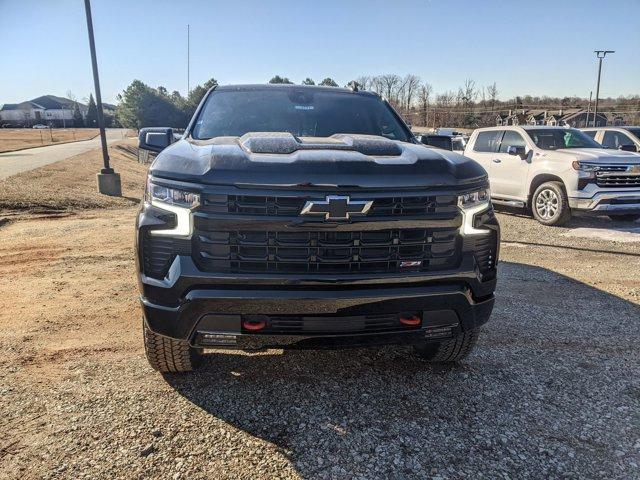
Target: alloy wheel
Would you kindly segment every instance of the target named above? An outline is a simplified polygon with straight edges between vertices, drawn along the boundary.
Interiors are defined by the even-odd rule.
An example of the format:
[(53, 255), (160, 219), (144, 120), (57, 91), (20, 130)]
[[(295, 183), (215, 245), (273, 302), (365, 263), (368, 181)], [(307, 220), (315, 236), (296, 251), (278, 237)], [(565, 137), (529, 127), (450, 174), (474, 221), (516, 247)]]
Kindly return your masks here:
[(538, 214), (543, 220), (549, 220), (555, 217), (558, 212), (559, 206), (559, 200), (557, 195), (552, 189), (543, 189), (538, 195), (535, 202), (535, 207)]

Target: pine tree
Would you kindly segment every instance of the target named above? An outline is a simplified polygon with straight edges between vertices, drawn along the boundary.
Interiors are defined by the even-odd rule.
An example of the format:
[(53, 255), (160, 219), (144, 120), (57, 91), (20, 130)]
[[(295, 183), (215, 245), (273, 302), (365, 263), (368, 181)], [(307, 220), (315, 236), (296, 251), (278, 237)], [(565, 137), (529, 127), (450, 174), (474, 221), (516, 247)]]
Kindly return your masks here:
[(325, 86), (336, 87), (339, 85), (331, 78), (327, 76), (319, 85)]
[(74, 102), (73, 115), (73, 121), (74, 127), (79, 128), (84, 127), (84, 120), (78, 104), (77, 102)]
[(286, 77), (281, 77), (278, 75), (276, 75), (270, 79), (269, 82), (271, 84), (294, 84)]
[(85, 122), (86, 126), (95, 128), (98, 127), (98, 114), (97, 107), (92, 94), (90, 94), (88, 105), (88, 109)]

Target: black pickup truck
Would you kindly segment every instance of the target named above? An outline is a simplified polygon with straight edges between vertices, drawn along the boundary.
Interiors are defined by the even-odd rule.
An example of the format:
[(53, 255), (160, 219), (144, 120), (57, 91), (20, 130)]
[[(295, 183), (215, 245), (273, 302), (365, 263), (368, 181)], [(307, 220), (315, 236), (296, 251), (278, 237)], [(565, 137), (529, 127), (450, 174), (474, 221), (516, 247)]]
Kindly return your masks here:
[(151, 366), (163, 372), (190, 371), (200, 363), (204, 349), (329, 348), (392, 344), (412, 344), (420, 357), (434, 362), (454, 362), (468, 355), (476, 342), (479, 327), (488, 320), (493, 307), (500, 231), (490, 202), (487, 174), (476, 162), (450, 151), (432, 149), (420, 144), (390, 105), (375, 93), (350, 89), (285, 85), (217, 86), (207, 93), (181, 139), (176, 141), (170, 128), (147, 128), (140, 131), (140, 148), (159, 153), (149, 170), (145, 196), (137, 220), (136, 245), (146, 353)]

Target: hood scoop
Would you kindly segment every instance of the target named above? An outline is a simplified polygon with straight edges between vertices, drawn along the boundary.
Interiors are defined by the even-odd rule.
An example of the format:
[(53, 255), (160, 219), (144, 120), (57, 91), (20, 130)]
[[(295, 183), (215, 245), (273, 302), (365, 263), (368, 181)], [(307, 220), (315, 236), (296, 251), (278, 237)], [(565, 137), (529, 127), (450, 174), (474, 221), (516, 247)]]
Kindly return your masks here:
[(244, 135), (238, 139), (239, 144), (248, 152), (255, 154), (291, 154), (297, 151), (306, 150), (330, 150), (353, 151), (369, 156), (385, 157), (402, 155), (402, 150), (397, 143), (382, 137), (370, 135), (358, 135), (336, 134), (329, 137), (296, 137), (287, 132), (252, 132)]

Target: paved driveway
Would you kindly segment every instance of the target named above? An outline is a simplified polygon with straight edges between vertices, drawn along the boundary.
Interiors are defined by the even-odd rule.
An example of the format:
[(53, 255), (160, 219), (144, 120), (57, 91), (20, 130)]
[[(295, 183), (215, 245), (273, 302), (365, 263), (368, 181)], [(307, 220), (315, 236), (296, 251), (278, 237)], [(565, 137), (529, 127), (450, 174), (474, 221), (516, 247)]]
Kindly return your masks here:
[[(0, 179), (33, 169), (71, 157), (96, 148), (100, 148), (100, 138), (99, 136), (94, 139), (63, 144), (32, 148), (13, 152), (0, 153)], [(107, 129), (107, 139), (108, 143), (123, 139), (125, 135), (126, 129)]]

